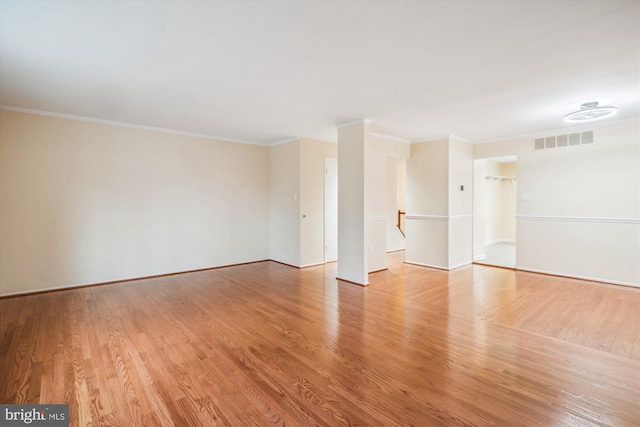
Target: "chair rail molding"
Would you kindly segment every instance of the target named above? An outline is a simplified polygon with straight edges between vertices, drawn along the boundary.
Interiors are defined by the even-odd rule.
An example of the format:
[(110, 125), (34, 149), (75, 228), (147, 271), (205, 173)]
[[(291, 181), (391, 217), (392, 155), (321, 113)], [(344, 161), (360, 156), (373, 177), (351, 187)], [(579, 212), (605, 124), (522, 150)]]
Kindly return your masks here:
[(455, 215), (431, 215), (415, 214), (411, 214), (407, 213), (405, 216), (405, 219), (418, 220), (436, 220), (445, 221), (458, 220), (473, 219), (473, 214)]

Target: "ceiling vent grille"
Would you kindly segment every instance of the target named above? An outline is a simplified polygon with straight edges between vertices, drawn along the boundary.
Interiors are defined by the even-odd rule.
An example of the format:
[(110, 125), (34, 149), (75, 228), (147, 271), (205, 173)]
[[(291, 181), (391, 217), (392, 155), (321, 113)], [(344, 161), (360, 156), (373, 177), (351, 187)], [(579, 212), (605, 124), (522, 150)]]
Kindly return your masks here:
[(557, 148), (589, 144), (594, 143), (594, 138), (593, 131), (588, 131), (584, 132), (567, 134), (547, 137), (535, 138), (533, 141), (533, 147), (534, 151)]
[(580, 134), (578, 133), (572, 133), (574, 134), (569, 134), (569, 145), (571, 146), (580, 145)]
[(557, 138), (557, 147), (566, 147), (568, 144), (568, 135), (559, 135)]

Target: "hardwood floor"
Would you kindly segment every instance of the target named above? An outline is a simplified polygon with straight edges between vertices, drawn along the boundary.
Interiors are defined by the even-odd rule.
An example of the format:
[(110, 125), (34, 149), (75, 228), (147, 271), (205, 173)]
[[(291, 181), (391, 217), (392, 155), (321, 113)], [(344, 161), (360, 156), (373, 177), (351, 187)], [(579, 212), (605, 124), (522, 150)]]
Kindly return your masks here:
[(533, 426), (640, 425), (640, 289), (608, 285), (475, 265), (447, 272), (402, 263), (403, 252), (390, 254), (390, 270), (372, 274), (368, 289), (336, 281), (336, 263), (301, 270), (270, 262), (0, 300), (0, 402), (5, 403), (70, 403), (71, 425), (159, 426), (336, 425), (390, 426), (395, 425), (528, 425)]

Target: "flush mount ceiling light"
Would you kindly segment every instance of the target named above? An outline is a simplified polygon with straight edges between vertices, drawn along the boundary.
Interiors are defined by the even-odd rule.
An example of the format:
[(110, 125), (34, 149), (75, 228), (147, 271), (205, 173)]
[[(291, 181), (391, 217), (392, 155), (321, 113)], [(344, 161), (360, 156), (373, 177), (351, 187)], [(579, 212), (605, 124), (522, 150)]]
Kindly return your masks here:
[(617, 113), (617, 108), (611, 105), (603, 106), (599, 106), (598, 102), (589, 102), (581, 105), (580, 110), (571, 113), (564, 116), (564, 121), (572, 123), (579, 123), (592, 121), (602, 119), (613, 115)]

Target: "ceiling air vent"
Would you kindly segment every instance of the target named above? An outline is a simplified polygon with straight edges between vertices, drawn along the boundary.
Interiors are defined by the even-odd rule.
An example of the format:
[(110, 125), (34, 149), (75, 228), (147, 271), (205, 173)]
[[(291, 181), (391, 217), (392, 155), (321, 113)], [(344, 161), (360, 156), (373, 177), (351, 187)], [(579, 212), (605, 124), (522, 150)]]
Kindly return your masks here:
[(594, 138), (593, 131), (586, 131), (586, 132), (567, 134), (554, 136), (535, 138), (533, 141), (533, 148), (535, 151), (555, 148), (561, 148), (594, 143)]
[(589, 131), (587, 132), (582, 132), (581, 135), (581, 144), (589, 144), (593, 143), (593, 131)]
[(569, 144), (570, 146), (579, 145), (580, 143), (580, 134), (578, 133), (568, 134), (569, 138)]
[(568, 135), (559, 135), (557, 138), (557, 147), (566, 147), (568, 144)]

